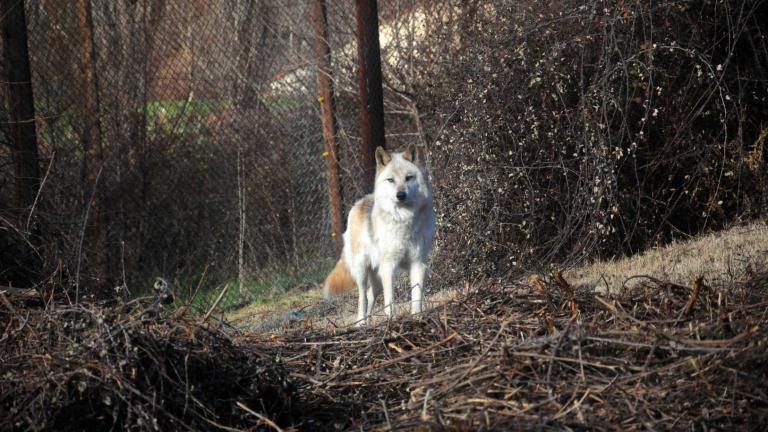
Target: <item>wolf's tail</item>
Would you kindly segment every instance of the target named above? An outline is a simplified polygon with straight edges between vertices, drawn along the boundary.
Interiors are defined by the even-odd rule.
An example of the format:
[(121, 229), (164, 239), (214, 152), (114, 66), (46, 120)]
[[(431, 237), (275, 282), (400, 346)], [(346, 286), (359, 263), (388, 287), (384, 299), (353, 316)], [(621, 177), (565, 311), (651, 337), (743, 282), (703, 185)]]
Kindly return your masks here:
[(326, 279), (323, 288), (323, 296), (325, 299), (342, 294), (355, 288), (356, 284), (345, 263), (343, 256), (338, 261), (336, 265)]

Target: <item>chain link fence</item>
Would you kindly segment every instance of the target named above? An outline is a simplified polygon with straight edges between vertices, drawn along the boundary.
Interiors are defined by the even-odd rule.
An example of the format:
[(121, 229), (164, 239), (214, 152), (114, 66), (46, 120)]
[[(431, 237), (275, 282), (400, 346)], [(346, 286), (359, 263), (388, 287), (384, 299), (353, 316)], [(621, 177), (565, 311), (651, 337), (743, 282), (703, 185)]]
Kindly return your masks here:
[[(185, 301), (203, 279), (197, 298), (203, 307), (211, 303), (226, 282), (231, 286), (221, 305), (229, 309), (291, 288), (319, 283), (337, 257), (330, 223), (324, 149), (318, 103), (317, 74), (310, 1), (207, 1), (155, 0), (110, 2), (33, 0), (25, 2), (41, 167), (49, 167), (36, 211), (54, 242), (45, 246), (61, 263), (50, 263), (59, 279), (81, 286), (103, 286), (137, 295), (145, 292), (158, 275), (172, 281)], [(336, 92), (344, 209), (365, 193), (360, 178), (353, 1), (341, 1), (328, 4), (328, 23)], [(417, 134), (403, 131), (402, 113), (389, 114), (389, 138), (395, 147)], [(382, 18), (392, 20), (416, 3), (393, 2), (382, 4)]]

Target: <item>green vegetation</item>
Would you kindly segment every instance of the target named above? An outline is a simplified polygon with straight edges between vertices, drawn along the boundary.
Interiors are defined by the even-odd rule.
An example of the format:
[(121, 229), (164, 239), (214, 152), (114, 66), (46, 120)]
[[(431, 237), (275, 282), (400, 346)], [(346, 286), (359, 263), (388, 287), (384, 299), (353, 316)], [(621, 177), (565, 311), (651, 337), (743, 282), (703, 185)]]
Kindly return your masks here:
[(166, 101), (153, 101), (148, 103), (146, 113), (147, 124), (150, 133), (165, 133), (172, 129), (177, 133), (183, 134), (202, 133), (207, 127), (204, 122), (210, 115), (233, 107), (232, 102), (224, 100), (168, 100)]
[(147, 120), (151, 122), (161, 116), (166, 116), (169, 118), (175, 118), (181, 115), (187, 116), (194, 115), (204, 116), (219, 110), (231, 108), (233, 105), (231, 101), (221, 100), (168, 100), (164, 101), (152, 101), (147, 104)]
[[(206, 310), (215, 302), (225, 284), (229, 285), (227, 292), (219, 305), (223, 310), (232, 310), (244, 307), (248, 305), (270, 305), (284, 302), (288, 298), (302, 297), (306, 291), (320, 283), (333, 266), (334, 262), (327, 261), (314, 266), (309, 266), (305, 269), (275, 270), (244, 281), (244, 293), (239, 292), (237, 278), (232, 278), (222, 283), (217, 284), (204, 281), (200, 290), (191, 303), (193, 309)], [(177, 307), (190, 302), (189, 296), (198, 284), (199, 278), (186, 280), (180, 284), (182, 295), (178, 293), (175, 305)], [(217, 278), (206, 276), (209, 281)]]
[(267, 109), (272, 115), (279, 116), (295, 111), (305, 103), (305, 98), (294, 94), (267, 96), (263, 97), (262, 102)]

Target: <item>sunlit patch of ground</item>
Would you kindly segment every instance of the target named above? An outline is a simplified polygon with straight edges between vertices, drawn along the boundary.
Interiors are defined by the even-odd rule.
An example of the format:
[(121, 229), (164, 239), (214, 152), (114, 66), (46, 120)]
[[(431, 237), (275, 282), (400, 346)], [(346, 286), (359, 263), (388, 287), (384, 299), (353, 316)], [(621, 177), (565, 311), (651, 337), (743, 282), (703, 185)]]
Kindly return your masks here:
[[(596, 262), (564, 272), (563, 276), (572, 285), (578, 287), (590, 287), (599, 292), (617, 293), (624, 289), (649, 281), (646, 276), (691, 287), (696, 277), (703, 276), (706, 284), (718, 286), (723, 286), (749, 276), (751, 271), (768, 267), (768, 225), (764, 222), (758, 222), (702, 236), (686, 241), (680, 241), (624, 259)], [(322, 298), (320, 285), (308, 290), (292, 290), (270, 302), (250, 305), (226, 315), (231, 324), (246, 331), (255, 332), (278, 332), (284, 329), (301, 327), (309, 329), (343, 330), (354, 326), (358, 292), (351, 292), (328, 301)], [(453, 299), (467, 286), (428, 293), (425, 308), (434, 308)], [(401, 284), (396, 290), (396, 317), (409, 312), (408, 294)], [(374, 311), (373, 326), (386, 321), (380, 297)]]
[(564, 276), (571, 284), (591, 287), (600, 292), (618, 293), (625, 289), (647, 281), (642, 275), (683, 285), (690, 286), (697, 277), (703, 276), (708, 285), (725, 285), (750, 274), (750, 272), (765, 268), (768, 263), (768, 225), (763, 221), (697, 237), (687, 241), (675, 242), (659, 248), (655, 248), (629, 258), (611, 261), (601, 261), (565, 272)]

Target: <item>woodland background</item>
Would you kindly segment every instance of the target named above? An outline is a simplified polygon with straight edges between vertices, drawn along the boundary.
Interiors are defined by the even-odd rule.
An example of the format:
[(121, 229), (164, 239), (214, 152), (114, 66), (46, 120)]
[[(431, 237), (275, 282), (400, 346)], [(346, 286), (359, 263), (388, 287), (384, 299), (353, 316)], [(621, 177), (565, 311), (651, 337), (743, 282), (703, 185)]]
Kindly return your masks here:
[[(627, 1), (381, 0), (379, 10), (387, 148), (396, 149), (413, 142), (424, 146), (435, 191), (439, 232), (434, 259), (433, 287), (480, 277), (491, 279), (601, 258), (630, 255), (653, 246), (765, 215), (768, 196), (765, 143), (768, 132), (768, 7), (763, 1)], [(337, 257), (331, 221), (310, 1), (156, 0), (94, 1), (31, 0), (3, 2), (4, 12), (24, 3), (35, 119), (18, 117), (10, 78), (0, 88), (0, 284), (77, 296), (113, 297), (115, 293), (144, 294), (158, 275), (169, 279), (183, 297), (206, 274), (203, 294), (228, 281), (237, 285), (222, 304), (230, 308), (278, 291), (319, 282)], [(328, 1), (328, 38), (335, 91), (343, 210), (367, 192), (362, 173), (357, 95), (354, 2)], [(34, 126), (35, 152), (16, 146), (21, 124)], [(18, 68), (18, 59), (8, 53), (6, 31), (2, 49), (6, 79)]]

